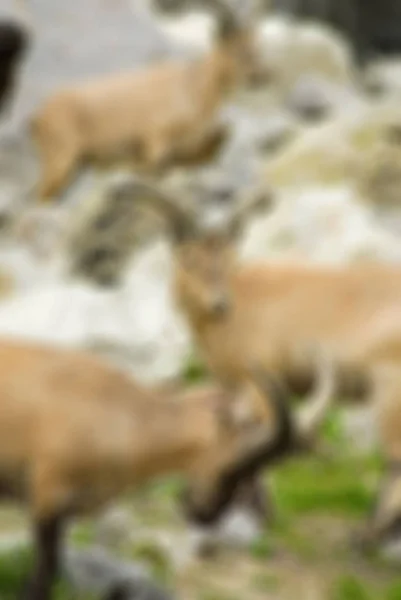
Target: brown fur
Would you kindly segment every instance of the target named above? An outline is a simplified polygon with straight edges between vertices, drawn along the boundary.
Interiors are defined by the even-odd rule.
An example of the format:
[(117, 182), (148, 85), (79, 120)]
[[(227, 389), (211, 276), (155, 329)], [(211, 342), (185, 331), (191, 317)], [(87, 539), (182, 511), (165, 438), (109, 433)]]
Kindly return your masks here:
[(129, 483), (138, 484), (156, 474), (172, 471), (193, 473), (194, 466), (205, 449), (211, 447), (220, 435), (218, 409), (223, 392), (206, 390), (163, 397), (134, 383), (123, 373), (86, 354), (30, 344), (3, 341), (0, 346), (1, 381), (0, 388), (2, 399), (0, 410), (1, 447), (0, 452), (0, 478), (4, 484), (22, 482), (18, 487), (29, 488), (33, 513), (39, 517), (61, 508), (77, 511), (96, 508)]
[[(340, 367), (342, 387), (339, 391), (351, 399), (363, 398), (374, 401), (379, 433), (386, 458), (391, 462), (401, 462), (401, 271), (393, 266), (359, 266), (341, 267), (271, 264), (263, 263), (229, 269), (225, 277), (225, 292), (229, 308), (219, 320), (202, 311), (203, 304), (194, 302), (192, 278), (197, 268), (183, 272), (181, 264), (177, 266), (176, 291), (188, 318), (197, 343), (214, 375), (223, 383), (235, 389), (243, 381), (245, 361), (258, 360), (267, 369), (286, 378), (296, 392), (313, 378), (312, 365), (305, 349), (313, 341), (332, 355)], [(378, 508), (375, 520), (369, 527), (368, 539), (380, 538), (392, 522), (401, 516), (401, 494), (396, 503), (385, 494)], [(399, 484), (396, 477), (391, 486), (391, 495)], [(218, 265), (219, 258), (216, 254), (215, 260)]]
[[(239, 484), (256, 470), (290, 450), (294, 427), (282, 396), (274, 391), (271, 418), (276, 425), (272, 427), (252, 421), (245, 424), (231, 411), (224, 391), (217, 388), (163, 395), (140, 386), (122, 372), (85, 353), (21, 342), (1, 341), (0, 349), (0, 490), (4, 496), (16, 498), (28, 503), (34, 523), (37, 563), (28, 596), (31, 600), (49, 600), (51, 585), (58, 568), (61, 527), (66, 517), (94, 511), (132, 486), (136, 486), (157, 476), (174, 473), (183, 475), (189, 481), (184, 504), (190, 519), (209, 523), (216, 520), (231, 502)], [(255, 383), (248, 381), (247, 394), (266, 395), (264, 376), (255, 373)]]
[[(178, 303), (186, 314), (196, 342), (212, 372), (229, 389), (235, 390), (244, 383), (246, 365), (253, 362), (263, 365), (264, 369), (286, 379), (296, 391), (310, 385), (314, 374), (309, 348), (314, 344), (330, 355), (339, 368), (340, 392), (351, 400), (359, 398), (373, 401), (377, 416), (377, 423), (385, 457), (391, 463), (401, 464), (401, 270), (396, 266), (356, 265), (342, 267), (261, 262), (245, 265), (238, 264), (234, 242), (250, 206), (220, 231), (204, 233), (194, 224), (185, 228), (186, 235), (174, 236), (175, 286)], [(139, 199), (153, 199), (175, 225), (183, 221), (182, 208), (173, 211), (174, 200), (157, 190), (137, 182), (131, 182), (131, 193)], [(369, 539), (379, 538), (386, 529), (401, 516), (401, 495), (397, 495), (397, 502), (380, 501), (376, 517), (370, 525)], [(395, 483), (391, 489), (399, 489)]]
[(253, 51), (253, 36), (251, 31), (232, 22), (226, 30), (220, 26), (220, 37), (214, 49), (205, 57), (192, 63), (168, 61), (133, 73), (123, 73), (76, 85), (55, 93), (41, 105), (31, 121), (32, 137), (38, 149), (42, 170), (38, 190), (40, 200), (48, 201), (64, 188), (84, 161), (100, 163), (130, 162), (131, 166), (155, 174), (175, 162), (204, 161), (220, 147), (226, 135), (219, 122), (219, 109), (234, 88), (249, 77), (254, 77), (258, 67)]

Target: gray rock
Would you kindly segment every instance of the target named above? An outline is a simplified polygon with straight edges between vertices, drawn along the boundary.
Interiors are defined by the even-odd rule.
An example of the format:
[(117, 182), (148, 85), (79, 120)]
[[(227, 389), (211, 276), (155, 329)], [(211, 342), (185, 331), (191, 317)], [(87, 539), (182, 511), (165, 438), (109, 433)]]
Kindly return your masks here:
[(287, 97), (286, 103), (289, 108), (302, 118), (308, 121), (318, 121), (326, 119), (345, 105), (349, 107), (351, 102), (357, 102), (357, 97), (354, 90), (350, 90), (342, 86), (337, 85), (325, 79), (311, 75), (304, 75), (299, 78), (289, 93)]
[(107, 600), (111, 599), (138, 600), (173, 600), (173, 596), (151, 580), (147, 572), (143, 567), (131, 562), (119, 560), (109, 555), (107, 551), (97, 547), (87, 551), (68, 550), (65, 557), (63, 568), (68, 583), (79, 593), (93, 593)]

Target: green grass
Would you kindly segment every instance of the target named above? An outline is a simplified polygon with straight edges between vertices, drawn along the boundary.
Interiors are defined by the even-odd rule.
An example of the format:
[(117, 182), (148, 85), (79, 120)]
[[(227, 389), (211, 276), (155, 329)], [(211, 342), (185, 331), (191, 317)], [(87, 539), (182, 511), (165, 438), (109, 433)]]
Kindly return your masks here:
[(359, 516), (364, 514), (370, 509), (382, 469), (382, 459), (376, 452), (366, 455), (357, 455), (352, 452), (352, 447), (343, 437), (339, 411), (334, 411), (323, 427), (323, 438), (332, 451), (333, 457), (329, 459), (311, 455), (292, 460), (285, 463), (276, 470), (273, 476), (274, 490), (276, 501), (281, 513), (292, 517), (315, 512), (319, 512), (352, 516)]
[(188, 357), (183, 369), (181, 376), (184, 382), (191, 385), (204, 381), (208, 377), (207, 372), (202, 362), (198, 356), (195, 353), (191, 353)]
[[(26, 547), (13, 550), (6, 554), (2, 554), (0, 558), (0, 596), (1, 600), (15, 600), (22, 588), (32, 567), (33, 561), (33, 557), (31, 549)], [(54, 596), (54, 600), (71, 600), (71, 593), (63, 582), (59, 582), (55, 587)], [(78, 600), (90, 600), (86, 598), (81, 598)]]
[(372, 503), (374, 488), (371, 484), (371, 479), (378, 477), (378, 471), (369, 461), (344, 459), (328, 464), (316, 458), (311, 458), (300, 461), (297, 460), (287, 464), (278, 470), (273, 479), (274, 483), (276, 503), (281, 513), (293, 516), (297, 516), (317, 511), (321, 512), (351, 515), (362, 515), (368, 511)]
[(401, 580), (399, 579), (390, 583), (372, 585), (360, 577), (348, 574), (338, 578), (331, 586), (328, 600), (401, 600)]
[(72, 541), (77, 547), (82, 548), (86, 547), (91, 544), (94, 540), (94, 530), (92, 522), (86, 522), (82, 523), (78, 523), (74, 528), (71, 535)]
[(13, 550), (8, 553), (1, 556), (0, 565), (0, 597), (6, 599), (15, 597), (15, 592), (21, 586), (21, 582), (24, 580), (32, 565), (32, 555), (30, 549), (22, 548), (24, 549)]
[(401, 600), (401, 580), (399, 580), (388, 585), (384, 593), (384, 600)]
[(354, 576), (349, 575), (345, 575), (338, 579), (333, 585), (329, 595), (329, 600), (376, 600), (377, 596), (376, 594), (372, 594), (371, 590), (367, 584)]
[(251, 555), (256, 559), (260, 560), (264, 560), (269, 558), (273, 555), (274, 551), (272, 544), (272, 540), (270, 535), (266, 533), (266, 536), (260, 536), (260, 538), (251, 545), (250, 551)]
[(144, 563), (150, 570), (154, 578), (167, 585), (172, 584), (172, 573), (173, 571), (171, 561), (167, 553), (163, 549), (158, 547), (150, 540), (135, 544), (130, 554), (130, 558), (137, 562)]

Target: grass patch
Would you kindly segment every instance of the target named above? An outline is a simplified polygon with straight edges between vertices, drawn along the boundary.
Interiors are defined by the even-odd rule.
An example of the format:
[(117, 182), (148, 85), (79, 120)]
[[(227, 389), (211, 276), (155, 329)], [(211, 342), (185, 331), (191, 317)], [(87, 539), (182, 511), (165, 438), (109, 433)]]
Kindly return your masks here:
[(167, 501), (171, 501), (175, 499), (180, 491), (182, 487), (182, 480), (178, 477), (171, 477), (155, 483), (147, 488), (149, 493), (158, 500)]
[(345, 446), (344, 445), (346, 441), (343, 430), (342, 423), (342, 413), (340, 409), (335, 408), (331, 410), (330, 417), (326, 419), (322, 427), (322, 437), (329, 442), (337, 446), (338, 449)]
[(74, 545), (79, 548), (83, 548), (93, 543), (95, 535), (93, 523), (80, 523), (75, 525), (71, 532), (71, 539)]
[(262, 560), (269, 558), (273, 555), (273, 549), (271, 535), (267, 534), (259, 537), (251, 546), (250, 551), (251, 554), (255, 559)]
[(170, 557), (166, 551), (151, 540), (144, 540), (131, 547), (129, 558), (136, 562), (142, 563), (150, 570), (153, 577), (164, 585), (171, 585), (173, 582), (173, 566)]
[(397, 579), (390, 584), (384, 585), (377, 585), (373, 586), (360, 578), (348, 574), (340, 577), (333, 583), (329, 596), (329, 600), (401, 600), (401, 580)]
[(375, 490), (375, 486), (379, 481), (382, 463), (380, 456), (374, 454), (367, 456), (354, 455), (345, 448), (343, 443), (340, 424), (336, 415), (327, 422), (325, 429), (325, 439), (332, 445), (334, 453), (334, 460), (324, 460), (318, 457), (311, 456), (285, 463), (274, 473), (273, 478), (276, 501), (280, 511), (290, 517), (302, 515), (316, 511), (333, 514), (351, 516), (359, 516), (365, 514), (371, 507)]
[(307, 463), (287, 466), (275, 477), (277, 503), (282, 511), (295, 515), (299, 515), (316, 511), (344, 514), (360, 515), (366, 512), (372, 504), (372, 491), (357, 477), (355, 472), (349, 470), (347, 466), (333, 465), (322, 465), (319, 461), (311, 460)]
[[(0, 596), (1, 600), (15, 600), (21, 593), (33, 566), (33, 556), (31, 548), (27, 547), (10, 550), (9, 552), (0, 554)], [(55, 585), (53, 596), (54, 600), (71, 600), (71, 591), (62, 580)], [(75, 600), (90, 600), (87, 595), (85, 598), (81, 597)]]
[(383, 600), (400, 600), (401, 598), (401, 580), (397, 580), (399, 581), (394, 582), (388, 586), (387, 587), (383, 596)]
[(204, 366), (199, 357), (192, 353), (188, 358), (185, 364), (182, 372), (181, 377), (185, 383), (192, 385), (204, 381), (207, 377), (207, 372)]
[(31, 549), (23, 547), (25, 548), (13, 549), (6, 553), (0, 555), (0, 597), (5, 600), (9, 598), (15, 598), (18, 591), (22, 589), (22, 586), (31, 568), (32, 568), (33, 560)]
[(348, 575), (344, 575), (337, 580), (334, 584), (329, 595), (329, 600), (374, 600), (378, 595), (372, 595), (371, 589), (367, 587), (367, 585), (359, 579), (353, 576)]

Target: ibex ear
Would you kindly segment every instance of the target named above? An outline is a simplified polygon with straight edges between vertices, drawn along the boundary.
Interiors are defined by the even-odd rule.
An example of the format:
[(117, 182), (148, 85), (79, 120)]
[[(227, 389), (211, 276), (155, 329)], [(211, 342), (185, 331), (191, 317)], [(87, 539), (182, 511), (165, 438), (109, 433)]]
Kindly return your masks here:
[(271, 208), (273, 204), (273, 194), (271, 190), (265, 186), (263, 187), (259, 187), (255, 189), (250, 193), (246, 202), (236, 210), (230, 223), (229, 233), (231, 238), (235, 239), (239, 238), (242, 233), (245, 226), (251, 218), (259, 214), (262, 214)]
[(241, 20), (232, 2), (230, 3), (226, 0), (218, 0), (213, 3), (213, 9), (217, 17), (217, 35), (218, 39), (224, 40), (229, 38), (241, 29)]
[(261, 5), (260, 0), (232, 0), (214, 0), (214, 7), (217, 12), (218, 24), (218, 35), (220, 39), (226, 39), (240, 31), (246, 29), (255, 25), (257, 21), (257, 17), (262, 14)]

